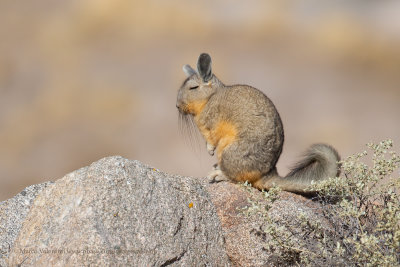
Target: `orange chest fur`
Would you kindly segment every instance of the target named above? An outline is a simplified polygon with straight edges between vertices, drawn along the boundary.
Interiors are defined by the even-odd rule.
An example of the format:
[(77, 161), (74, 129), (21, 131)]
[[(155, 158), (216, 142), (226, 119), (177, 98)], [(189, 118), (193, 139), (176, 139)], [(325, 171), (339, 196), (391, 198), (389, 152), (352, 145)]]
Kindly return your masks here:
[(199, 121), (196, 121), (199, 129), (202, 134), (208, 143), (216, 147), (218, 159), (220, 159), (222, 153), (224, 149), (234, 142), (237, 138), (237, 127), (231, 122), (223, 120), (219, 120), (212, 128), (208, 128), (203, 124)]
[(205, 106), (207, 102), (206, 100), (201, 100), (203, 101), (194, 101), (187, 104), (185, 108), (187, 112), (195, 116), (201, 113)]

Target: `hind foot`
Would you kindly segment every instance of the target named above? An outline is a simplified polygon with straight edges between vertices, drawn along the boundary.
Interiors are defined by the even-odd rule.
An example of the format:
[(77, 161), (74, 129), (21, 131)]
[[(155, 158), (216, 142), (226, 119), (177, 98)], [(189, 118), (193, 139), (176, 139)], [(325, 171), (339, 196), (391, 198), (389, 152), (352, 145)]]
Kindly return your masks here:
[(214, 169), (209, 173), (207, 177), (209, 181), (209, 183), (217, 183), (223, 181), (227, 181), (229, 180), (222, 172), (219, 168), (217, 164), (217, 166), (214, 165)]

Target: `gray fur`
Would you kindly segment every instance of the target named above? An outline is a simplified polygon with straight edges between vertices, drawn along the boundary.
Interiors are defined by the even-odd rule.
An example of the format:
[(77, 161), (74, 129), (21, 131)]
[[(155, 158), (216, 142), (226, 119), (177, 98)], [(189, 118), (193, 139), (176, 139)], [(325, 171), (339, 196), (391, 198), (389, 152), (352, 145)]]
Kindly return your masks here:
[(246, 171), (259, 170), (262, 174), (267, 174), (274, 168), (282, 150), (283, 140), (283, 126), (279, 115), (270, 99), (265, 96), (261, 91), (246, 85), (241, 85), (237, 86), (230, 86), (222, 88), (214, 96), (209, 99), (207, 113), (201, 115), (199, 119), (210, 129), (221, 119), (230, 121), (238, 126), (238, 140), (224, 150), (222, 154), (222, 159), (220, 163), (221, 170), (229, 177), (233, 177), (242, 172)]
[[(178, 93), (177, 106), (181, 114), (193, 117), (196, 125), (200, 128), (211, 130), (216, 129), (219, 121), (225, 121), (235, 125), (237, 132), (236, 139), (223, 150), (218, 165), (218, 173), (214, 170), (211, 175), (215, 181), (215, 175), (220, 175), (236, 182), (242, 173), (259, 172), (262, 176), (248, 182), (261, 189), (268, 189), (276, 185), (287, 191), (306, 194), (305, 189), (311, 185), (311, 181), (321, 180), (338, 175), (338, 166), (339, 156), (335, 149), (327, 145), (315, 144), (307, 151), (303, 159), (297, 163), (290, 173), (284, 178), (279, 176), (276, 169), (276, 164), (281, 154), (284, 141), (284, 131), (280, 116), (271, 100), (263, 93), (257, 89), (247, 85), (240, 85), (226, 86), (211, 72), (211, 58), (207, 53), (199, 56), (198, 69), (199, 74), (192, 75), (185, 81)], [(185, 109), (191, 104), (200, 101), (206, 101), (205, 105), (201, 112), (196, 114)], [(207, 144), (208, 150), (214, 152), (214, 144)], [(219, 144), (215, 144), (217, 152)]]
[(332, 147), (328, 145), (324, 144), (313, 144), (307, 151), (304, 155), (302, 159), (292, 167), (290, 173), (285, 177), (293, 180), (300, 179), (307, 174), (311, 174), (314, 175), (307, 178), (310, 180), (318, 181), (322, 177), (335, 177), (340, 174), (340, 170), (338, 167), (336, 162), (340, 161), (340, 157), (337, 151)]

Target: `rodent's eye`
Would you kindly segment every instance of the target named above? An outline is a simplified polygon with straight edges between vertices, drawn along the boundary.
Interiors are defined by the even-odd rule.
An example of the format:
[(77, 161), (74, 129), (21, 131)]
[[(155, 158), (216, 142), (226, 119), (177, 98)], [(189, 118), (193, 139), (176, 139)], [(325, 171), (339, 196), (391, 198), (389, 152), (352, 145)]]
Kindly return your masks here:
[(192, 86), (194, 87), (190, 87), (190, 90), (196, 89), (200, 86)]

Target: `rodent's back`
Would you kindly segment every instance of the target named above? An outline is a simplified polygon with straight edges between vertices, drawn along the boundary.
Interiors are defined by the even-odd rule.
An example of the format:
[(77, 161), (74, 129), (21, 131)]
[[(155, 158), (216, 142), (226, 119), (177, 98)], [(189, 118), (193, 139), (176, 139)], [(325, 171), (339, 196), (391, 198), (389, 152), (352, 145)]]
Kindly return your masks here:
[(223, 119), (228, 120), (237, 125), (239, 134), (241, 138), (251, 138), (255, 137), (259, 138), (266, 137), (271, 137), (271, 135), (275, 135), (282, 136), (281, 142), (283, 142), (283, 127), (279, 114), (271, 100), (262, 92), (255, 88), (245, 85), (234, 85), (232, 86), (227, 86), (210, 99), (209, 104), (211, 106), (217, 106), (218, 110), (214, 111)]

